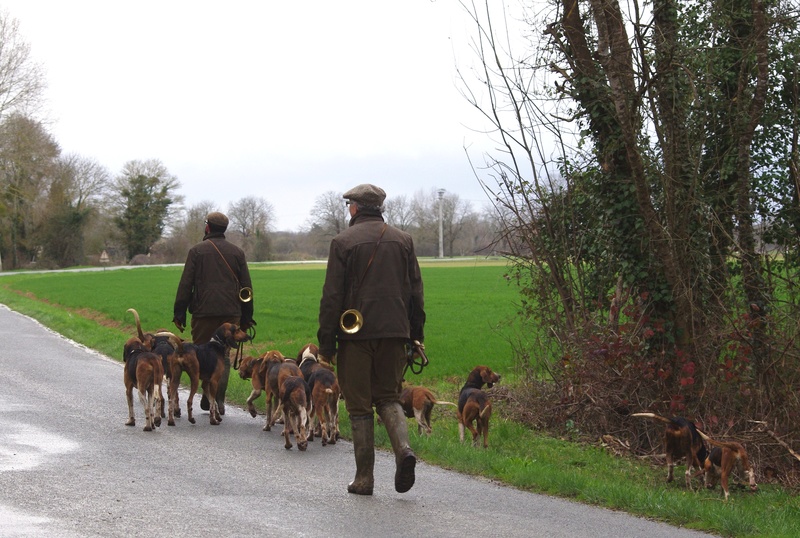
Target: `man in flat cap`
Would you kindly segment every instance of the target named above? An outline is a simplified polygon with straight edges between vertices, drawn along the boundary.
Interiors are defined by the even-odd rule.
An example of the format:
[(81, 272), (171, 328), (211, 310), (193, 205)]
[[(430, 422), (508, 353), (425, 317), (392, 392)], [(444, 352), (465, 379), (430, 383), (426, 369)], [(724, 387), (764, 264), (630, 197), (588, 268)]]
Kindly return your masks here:
[[(245, 330), (254, 325), (252, 299), (247, 302), (240, 301), (240, 288), (253, 288), (248, 267), (243, 250), (226, 240), (225, 235), (229, 220), (222, 212), (210, 212), (205, 219), (205, 234), (203, 240), (189, 250), (176, 294), (173, 322), (182, 333), (186, 325), (186, 311), (191, 312), (191, 334), (193, 344), (203, 344), (209, 342), (217, 329), (224, 323), (235, 323)], [(230, 369), (230, 359), (225, 357), (225, 371), (218, 385), (216, 398), (220, 414), (224, 414), (224, 403)], [(210, 406), (205, 393), (201, 400), (201, 409), (208, 410)]]
[[(363, 495), (373, 495), (374, 439), (374, 407), (386, 427), (396, 459), (395, 490), (401, 493), (408, 491), (414, 485), (416, 457), (409, 445), (407, 422), (399, 402), (404, 369), (407, 363), (406, 346), (410, 341), (422, 342), (425, 319), (422, 279), (411, 235), (384, 223), (381, 208), (387, 194), (382, 189), (372, 184), (361, 184), (345, 193), (351, 219), (349, 227), (331, 240), (326, 274), (320, 306), (318, 338), (320, 359), (336, 363), (338, 379), (351, 422), (356, 464), (356, 477), (348, 486), (348, 492)], [(342, 313), (350, 309), (359, 311), (364, 322), (352, 326), (340, 320)]]

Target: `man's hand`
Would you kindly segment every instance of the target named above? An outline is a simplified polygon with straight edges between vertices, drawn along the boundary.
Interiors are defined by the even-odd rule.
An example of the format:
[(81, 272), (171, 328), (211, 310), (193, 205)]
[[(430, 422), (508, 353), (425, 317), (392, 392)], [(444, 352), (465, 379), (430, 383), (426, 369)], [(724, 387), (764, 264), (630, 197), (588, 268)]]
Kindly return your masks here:
[(329, 358), (320, 354), (318, 354), (318, 361), (324, 365), (335, 366), (337, 357), (336, 354)]
[(256, 321), (251, 319), (249, 320), (242, 320), (240, 324), (240, 329), (244, 331), (245, 331), (251, 327), (253, 327), (257, 325)]
[(175, 317), (173, 320), (173, 322), (180, 332), (182, 333), (184, 332), (186, 320)]

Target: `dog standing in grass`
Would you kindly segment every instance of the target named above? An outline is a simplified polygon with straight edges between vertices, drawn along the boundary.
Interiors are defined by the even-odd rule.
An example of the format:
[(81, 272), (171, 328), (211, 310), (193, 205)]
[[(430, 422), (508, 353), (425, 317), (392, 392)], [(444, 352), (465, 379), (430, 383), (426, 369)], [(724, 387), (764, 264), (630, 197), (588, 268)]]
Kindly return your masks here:
[(500, 376), (496, 374), (487, 366), (476, 366), (470, 373), (465, 384), (459, 393), (458, 407), (459, 437), (463, 443), (465, 435), (465, 429), (470, 429), (473, 439), (473, 446), (478, 446), (479, 439), (482, 435), (484, 449), (488, 448), (489, 422), (492, 412), (491, 400), (488, 394), (482, 390), (484, 383), (489, 389), (500, 380)]
[(726, 502), (729, 497), (729, 477), (733, 472), (737, 471), (747, 477), (750, 490), (754, 492), (758, 490), (755, 478), (755, 474), (748, 457), (747, 451), (741, 443), (734, 441), (718, 441), (711, 438), (698, 429), (698, 434), (713, 447), (705, 461), (703, 470), (705, 486), (712, 489), (719, 478)]
[(649, 412), (632, 413), (631, 416), (647, 418), (665, 424), (664, 443), (666, 458), (668, 469), (667, 482), (672, 482), (674, 478), (674, 469), (676, 462), (685, 458), (686, 462), (685, 481), (688, 489), (693, 490), (691, 481), (694, 469), (702, 469), (708, 454), (708, 450), (694, 423), (683, 417), (666, 418)]

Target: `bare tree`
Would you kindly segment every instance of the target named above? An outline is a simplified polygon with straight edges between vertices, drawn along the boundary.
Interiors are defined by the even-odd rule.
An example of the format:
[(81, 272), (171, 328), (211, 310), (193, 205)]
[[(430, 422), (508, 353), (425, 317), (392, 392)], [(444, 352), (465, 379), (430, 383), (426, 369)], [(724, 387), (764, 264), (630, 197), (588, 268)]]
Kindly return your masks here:
[(182, 209), (180, 213), (173, 221), (170, 227), (169, 234), (158, 248), (156, 253), (164, 263), (184, 263), (189, 248), (203, 239), (205, 226), (205, 218), (210, 212), (218, 210), (216, 203), (209, 201), (202, 201), (190, 207)]
[(414, 223), (414, 214), (412, 210), (412, 205), (407, 196), (403, 195), (393, 197), (389, 198), (385, 201), (383, 209), (383, 214), (387, 222), (391, 225), (405, 231), (409, 231)]
[(316, 235), (327, 237), (333, 237), (345, 229), (347, 225), (348, 213), (346, 204), (341, 192), (327, 191), (316, 198), (312, 210), (311, 221), (312, 225), (310, 231)]
[[(469, 202), (462, 200), (457, 193), (448, 192), (443, 195), (441, 202), (442, 204), (442, 215), (443, 241), (447, 248), (445, 254), (451, 256), (455, 255), (454, 246), (461, 239), (466, 228), (476, 220), (476, 216)], [(437, 207), (439, 202), (437, 198)]]
[(41, 220), (38, 233), (45, 258), (57, 266), (63, 267), (85, 263), (85, 252), (84, 248), (86, 231), (97, 208), (97, 203), (108, 186), (110, 179), (108, 171), (96, 161), (71, 154), (62, 157), (57, 161), (46, 199), (46, 214)]
[(269, 248), (268, 233), (272, 226), (272, 216), (274, 212), (273, 206), (263, 198), (252, 196), (248, 196), (230, 204), (228, 210), (228, 216), (230, 220), (228, 231), (238, 233), (241, 238), (241, 245), (246, 254), (255, 261), (263, 261), (269, 258)]
[(19, 29), (19, 22), (4, 9), (0, 9), (0, 118), (11, 112), (22, 112), (29, 114), (36, 111), (40, 103), (43, 91), (46, 87), (44, 75), (41, 66), (33, 61), (30, 52), (30, 45), (22, 39)]

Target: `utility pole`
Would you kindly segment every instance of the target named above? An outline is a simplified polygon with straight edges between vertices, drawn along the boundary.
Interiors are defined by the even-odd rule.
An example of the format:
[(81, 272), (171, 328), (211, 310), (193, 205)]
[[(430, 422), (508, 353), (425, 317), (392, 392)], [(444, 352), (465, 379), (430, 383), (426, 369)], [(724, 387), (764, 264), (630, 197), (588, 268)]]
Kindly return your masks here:
[(439, 209), (439, 258), (443, 259), (444, 255), (443, 250), (443, 197), (446, 191), (445, 189), (441, 188), (436, 192), (438, 193)]

